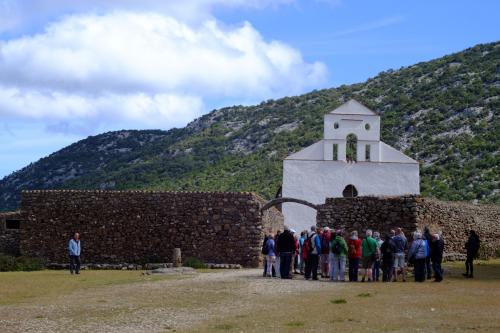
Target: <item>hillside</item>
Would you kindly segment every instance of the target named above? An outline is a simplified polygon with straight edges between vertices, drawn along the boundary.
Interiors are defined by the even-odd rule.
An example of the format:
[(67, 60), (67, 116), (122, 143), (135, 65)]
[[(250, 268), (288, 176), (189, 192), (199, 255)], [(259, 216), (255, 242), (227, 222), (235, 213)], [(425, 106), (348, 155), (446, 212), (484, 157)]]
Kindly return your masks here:
[(0, 210), (14, 209), (19, 204), (21, 189), (68, 188), (199, 190), (255, 191), (267, 197), (272, 197), (280, 185), (282, 161), (284, 157), (322, 138), (323, 115), (352, 97), (382, 113), (382, 140), (421, 162), (421, 194), (448, 200), (473, 200), (500, 203), (499, 182), (500, 148), (500, 42), (475, 46), (464, 51), (397, 70), (383, 72), (363, 83), (312, 92), (299, 96), (267, 101), (255, 106), (234, 106), (212, 111), (181, 129), (136, 131), (128, 130), (106, 133), (81, 140), (0, 180)]

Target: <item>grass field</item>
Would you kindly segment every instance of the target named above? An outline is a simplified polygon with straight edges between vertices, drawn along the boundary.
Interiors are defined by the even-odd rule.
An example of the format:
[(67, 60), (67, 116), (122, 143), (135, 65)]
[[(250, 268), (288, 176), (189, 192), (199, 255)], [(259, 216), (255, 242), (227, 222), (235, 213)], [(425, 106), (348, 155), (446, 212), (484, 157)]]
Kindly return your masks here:
[(186, 277), (163, 277), (144, 275), (138, 271), (83, 271), (80, 276), (71, 276), (68, 272), (56, 271), (0, 273), (0, 332), (49, 332), (66, 331), (71, 324), (72, 331), (85, 332), (307, 332), (379, 332), (383, 331), (398, 332), (424, 331), (429, 332), (500, 332), (500, 260), (479, 263), (476, 267), (476, 278), (472, 280), (462, 279), (463, 263), (446, 264), (445, 280), (441, 283), (338, 283), (305, 281), (299, 278), (292, 280), (267, 279), (260, 277), (260, 270), (217, 271)]

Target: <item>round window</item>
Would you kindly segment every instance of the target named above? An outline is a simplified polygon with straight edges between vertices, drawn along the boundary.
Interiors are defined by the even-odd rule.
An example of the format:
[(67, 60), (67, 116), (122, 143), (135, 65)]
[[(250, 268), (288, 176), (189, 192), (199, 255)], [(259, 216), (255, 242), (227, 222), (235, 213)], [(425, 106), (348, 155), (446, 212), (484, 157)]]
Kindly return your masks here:
[(336, 121), (334, 124), (334, 129), (338, 129), (339, 127), (339, 125)]
[(365, 124), (365, 129), (368, 130), (370, 130), (370, 124), (368, 123)]

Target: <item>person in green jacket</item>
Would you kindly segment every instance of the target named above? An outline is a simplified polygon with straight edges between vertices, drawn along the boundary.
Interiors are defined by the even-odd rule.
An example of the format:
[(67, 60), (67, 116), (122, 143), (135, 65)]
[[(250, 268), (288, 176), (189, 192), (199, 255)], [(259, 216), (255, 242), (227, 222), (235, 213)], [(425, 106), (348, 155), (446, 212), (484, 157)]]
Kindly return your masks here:
[(348, 251), (347, 243), (344, 238), (341, 230), (337, 230), (335, 236), (330, 243), (330, 280), (334, 281), (338, 281), (345, 282), (344, 272), (345, 272), (346, 259)]
[(366, 277), (368, 277), (368, 282), (372, 281), (371, 276), (372, 278), (372, 267), (375, 261), (378, 254), (378, 245), (376, 240), (372, 236), (372, 230), (368, 229), (365, 231), (366, 236), (364, 240), (363, 240), (361, 245), (362, 247), (362, 260), (363, 276), (361, 282), (364, 282)]

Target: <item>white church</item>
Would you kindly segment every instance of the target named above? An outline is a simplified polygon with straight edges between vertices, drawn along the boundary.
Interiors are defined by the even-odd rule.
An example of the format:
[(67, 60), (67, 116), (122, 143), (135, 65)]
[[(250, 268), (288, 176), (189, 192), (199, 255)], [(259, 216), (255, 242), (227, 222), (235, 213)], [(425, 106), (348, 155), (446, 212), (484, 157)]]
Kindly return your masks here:
[[(419, 168), (418, 162), (386, 144), (380, 140), (380, 115), (354, 100), (350, 100), (338, 108), (326, 114), (324, 118), (324, 139), (289, 156), (283, 161), (283, 179), (282, 196), (305, 200), (314, 204), (323, 204), (328, 197), (383, 196), (393, 196), (420, 193)], [(310, 207), (294, 203), (283, 203), (282, 210), (285, 220), (285, 224), (297, 230), (305, 230), (316, 223), (316, 211)]]

